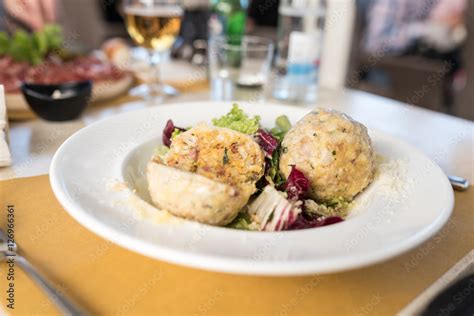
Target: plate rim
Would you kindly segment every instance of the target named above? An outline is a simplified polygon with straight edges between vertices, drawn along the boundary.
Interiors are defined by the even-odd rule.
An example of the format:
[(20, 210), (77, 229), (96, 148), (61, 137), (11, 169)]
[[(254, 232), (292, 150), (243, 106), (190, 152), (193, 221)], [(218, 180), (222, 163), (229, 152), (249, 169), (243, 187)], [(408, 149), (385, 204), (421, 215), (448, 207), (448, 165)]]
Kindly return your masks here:
[[(349, 255), (350, 260), (344, 258), (299, 260), (290, 264), (286, 261), (272, 260), (253, 262), (249, 268), (251, 259), (229, 258), (218, 255), (213, 255), (198, 253), (188, 253), (158, 244), (149, 245), (150, 243), (139, 238), (113, 228), (106, 223), (96, 218), (71, 201), (62, 189), (61, 179), (56, 168), (57, 162), (65, 148), (72, 141), (86, 130), (133, 113), (153, 111), (165, 107), (189, 106), (191, 104), (213, 104), (231, 103), (235, 102), (197, 101), (168, 104), (119, 114), (93, 123), (72, 134), (58, 149), (53, 156), (49, 171), (50, 183), (55, 196), (65, 211), (85, 228), (99, 236), (131, 251), (156, 259), (191, 268), (197, 268), (209, 271), (248, 275), (287, 276), (308, 275), (318, 273), (331, 273), (345, 271), (364, 267), (388, 260), (415, 248), (435, 235), (447, 222), (452, 214), (454, 206), (454, 193), (447, 177), (443, 177), (443, 182), (446, 187), (447, 200), (446, 207), (439, 211), (440, 215), (434, 221), (412, 236), (390, 247), (357, 256)], [(428, 156), (411, 144), (376, 128), (369, 128), (380, 134), (409, 148), (431, 163), (436, 170), (445, 175), (441, 168)], [(270, 102), (265, 102), (265, 106), (279, 107), (294, 110), (295, 106), (277, 104)], [(275, 236), (287, 234), (289, 232), (272, 232)], [(297, 108), (312, 111), (313, 108), (301, 108)]]

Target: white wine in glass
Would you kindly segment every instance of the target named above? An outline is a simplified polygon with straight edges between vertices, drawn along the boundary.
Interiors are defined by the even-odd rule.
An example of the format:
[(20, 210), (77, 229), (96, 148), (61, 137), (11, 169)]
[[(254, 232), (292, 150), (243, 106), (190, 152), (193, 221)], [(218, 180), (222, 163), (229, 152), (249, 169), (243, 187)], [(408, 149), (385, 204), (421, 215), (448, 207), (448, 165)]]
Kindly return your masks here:
[(149, 53), (149, 62), (151, 67), (155, 73), (153, 82), (148, 82), (148, 90), (147, 97), (155, 99), (162, 94), (162, 89), (159, 71), (159, 54), (168, 51), (172, 46), (179, 34), (183, 12), (178, 0), (126, 0), (124, 9), (127, 31), (136, 44), (146, 49)]

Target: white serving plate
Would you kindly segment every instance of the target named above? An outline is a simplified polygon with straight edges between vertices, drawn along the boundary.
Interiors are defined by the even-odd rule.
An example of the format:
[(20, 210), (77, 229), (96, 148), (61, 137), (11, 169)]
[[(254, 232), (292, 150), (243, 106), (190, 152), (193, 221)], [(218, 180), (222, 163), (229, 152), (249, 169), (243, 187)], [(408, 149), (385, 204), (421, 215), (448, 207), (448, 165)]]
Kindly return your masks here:
[[(175, 218), (150, 206), (144, 171), (145, 166), (152, 154), (154, 147), (161, 142), (162, 129), (170, 118), (179, 126), (190, 126), (226, 113), (231, 109), (231, 103), (196, 102), (153, 107), (112, 117), (82, 129), (68, 139), (55, 154), (50, 171), (50, 180), (54, 193), (69, 214), (91, 231), (126, 248), (157, 259), (187, 266), (222, 272), (261, 275), (300, 275), (341, 271), (369, 265), (391, 258), (417, 246), (431, 237), (446, 223), (453, 209), (454, 198), (451, 186), (440, 168), (417, 149), (380, 131), (368, 128), (376, 151), (384, 160), (378, 166), (378, 175), (368, 189), (358, 196), (348, 219), (344, 222), (320, 228), (282, 232), (250, 232), (210, 226)], [(280, 105), (240, 103), (241, 107), (249, 114), (262, 116), (262, 126), (272, 127), (276, 117), (285, 113), (293, 124), (307, 113), (308, 109)]]

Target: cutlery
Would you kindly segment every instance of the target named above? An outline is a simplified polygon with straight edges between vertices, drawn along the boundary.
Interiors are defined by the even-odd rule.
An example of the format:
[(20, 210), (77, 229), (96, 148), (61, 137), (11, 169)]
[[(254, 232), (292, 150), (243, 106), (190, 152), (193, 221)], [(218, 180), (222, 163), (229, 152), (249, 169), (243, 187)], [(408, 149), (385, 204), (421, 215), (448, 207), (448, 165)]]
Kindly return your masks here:
[(14, 264), (20, 266), (26, 274), (28, 274), (44, 291), (52, 302), (54, 302), (61, 312), (66, 315), (78, 316), (81, 315), (87, 315), (87, 313), (58, 290), (53, 287), (50, 282), (46, 281), (30, 263), (22, 256), (18, 254), (16, 243), (8, 240), (4, 232), (0, 228), (0, 262), (12, 259), (14, 260)]
[(461, 177), (453, 176), (448, 176), (448, 178), (450, 182), (454, 189), (455, 190), (459, 191), (463, 191), (467, 190), (470, 184), (468, 180)]

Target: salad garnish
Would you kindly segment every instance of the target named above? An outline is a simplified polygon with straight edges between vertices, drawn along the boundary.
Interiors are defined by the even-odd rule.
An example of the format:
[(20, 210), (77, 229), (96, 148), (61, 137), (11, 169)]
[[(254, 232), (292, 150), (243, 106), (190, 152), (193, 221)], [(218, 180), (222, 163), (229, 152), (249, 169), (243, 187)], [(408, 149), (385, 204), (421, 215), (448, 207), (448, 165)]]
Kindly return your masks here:
[(297, 169), (293, 164), (291, 167), (291, 171), (286, 182), (283, 187), (287, 193), (288, 199), (293, 201), (302, 200), (306, 195), (310, 186), (309, 181), (302, 172)]
[(277, 188), (279, 188), (284, 184), (285, 180), (283, 177), (280, 172), (279, 165), (281, 147), (278, 148), (278, 149), (273, 152), (271, 159), (267, 158), (266, 158), (265, 183), (265, 184), (269, 184)]
[(165, 146), (169, 147), (171, 144), (171, 140), (182, 132), (186, 130), (186, 129), (178, 127), (176, 127), (171, 119), (169, 120), (168, 120), (162, 134), (162, 141)]
[(225, 115), (219, 118), (212, 119), (213, 125), (217, 127), (223, 127), (231, 129), (245, 134), (252, 135), (257, 132), (260, 126), (260, 116), (255, 116), (251, 118), (240, 109), (237, 104), (233, 104), (231, 111)]
[(261, 147), (265, 153), (267, 158), (271, 158), (273, 154), (273, 152), (277, 149), (281, 142), (270, 133), (266, 131), (261, 128), (259, 128), (256, 133), (255, 136), (257, 142)]
[(282, 115), (278, 117), (277, 116), (275, 123), (275, 127), (271, 129), (271, 131), (272, 135), (280, 141), (282, 141), (287, 132), (291, 129), (291, 124), (287, 116), (286, 115)]
[(248, 212), (255, 222), (260, 224), (259, 230), (270, 231), (276, 231), (287, 230), (293, 225), (301, 211), (302, 211), (298, 203), (295, 203), (285, 198), (283, 194), (272, 186), (268, 185), (258, 197), (248, 206)]
[[(235, 103), (230, 112), (218, 118), (212, 119), (213, 126), (228, 128), (245, 134), (252, 135), (265, 154), (265, 174), (257, 183), (257, 191), (246, 206), (239, 212), (237, 216), (227, 227), (244, 230), (276, 231), (301, 229), (325, 226), (343, 221), (350, 203), (341, 199), (321, 202), (310, 199), (308, 192), (310, 188), (310, 182), (303, 172), (292, 165), (290, 174), (286, 180), (283, 176), (279, 167), (281, 154), (289, 150), (281, 146), (282, 140), (291, 128), (291, 124), (287, 116), (280, 116), (276, 119), (274, 128), (268, 130), (260, 126), (260, 116), (250, 117)], [(170, 118), (163, 131), (163, 146), (156, 150), (156, 155), (161, 158), (168, 152), (174, 137), (187, 130), (176, 126)], [(229, 149), (225, 146), (222, 158), (222, 165), (229, 164)]]
[(343, 219), (337, 216), (327, 217), (313, 215), (306, 212), (301, 212), (297, 218), (288, 229), (291, 230), (296, 230), (303, 229), (320, 227), (329, 225), (341, 222)]

